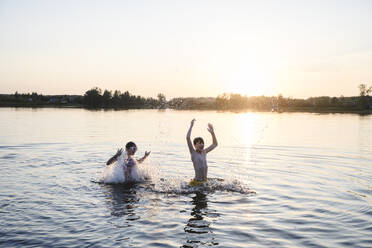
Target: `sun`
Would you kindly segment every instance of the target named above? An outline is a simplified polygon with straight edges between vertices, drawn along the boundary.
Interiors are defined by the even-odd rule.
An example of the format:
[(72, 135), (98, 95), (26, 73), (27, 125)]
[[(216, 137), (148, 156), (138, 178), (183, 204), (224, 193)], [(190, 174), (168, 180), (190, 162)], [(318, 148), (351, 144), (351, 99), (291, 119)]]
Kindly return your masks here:
[(233, 70), (232, 70), (228, 80), (228, 86), (231, 92), (251, 96), (267, 95), (270, 90), (273, 86), (273, 82), (270, 70), (261, 66), (253, 64), (245, 64), (238, 66)]

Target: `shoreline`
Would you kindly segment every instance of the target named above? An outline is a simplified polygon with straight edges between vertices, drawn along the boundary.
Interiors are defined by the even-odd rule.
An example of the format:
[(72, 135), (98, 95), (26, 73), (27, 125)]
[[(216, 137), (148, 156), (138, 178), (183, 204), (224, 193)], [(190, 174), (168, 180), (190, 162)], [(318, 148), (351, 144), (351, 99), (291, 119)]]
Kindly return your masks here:
[(128, 110), (151, 109), (165, 110), (167, 109), (176, 110), (207, 111), (230, 112), (234, 112), (238, 113), (245, 112), (260, 112), (285, 113), (308, 113), (331, 114), (349, 114), (368, 115), (372, 115), (372, 109), (359, 110), (357, 109), (344, 109), (326, 108), (322, 109), (306, 108), (284, 108), (277, 111), (273, 111), (269, 109), (240, 108), (238, 109), (230, 108), (232, 109), (220, 108), (174, 108), (170, 107), (164, 108), (160, 108), (155, 106), (119, 107), (88, 107), (83, 105), (77, 104), (32, 104), (34, 105), (26, 104), (0, 104), (0, 108), (64, 108), (69, 109), (74, 108), (78, 109), (95, 110)]

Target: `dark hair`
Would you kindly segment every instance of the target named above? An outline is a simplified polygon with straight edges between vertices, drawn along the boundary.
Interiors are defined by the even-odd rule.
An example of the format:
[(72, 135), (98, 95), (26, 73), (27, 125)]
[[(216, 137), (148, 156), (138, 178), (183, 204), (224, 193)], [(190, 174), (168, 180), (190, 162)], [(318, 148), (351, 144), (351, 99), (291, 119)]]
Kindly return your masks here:
[(128, 149), (132, 147), (136, 147), (137, 148), (136, 144), (133, 142), (131, 141), (127, 143), (125, 147), (127, 148), (125, 149)]
[(196, 137), (193, 141), (193, 143), (194, 145), (198, 143), (203, 143), (204, 145), (204, 140), (200, 137)]

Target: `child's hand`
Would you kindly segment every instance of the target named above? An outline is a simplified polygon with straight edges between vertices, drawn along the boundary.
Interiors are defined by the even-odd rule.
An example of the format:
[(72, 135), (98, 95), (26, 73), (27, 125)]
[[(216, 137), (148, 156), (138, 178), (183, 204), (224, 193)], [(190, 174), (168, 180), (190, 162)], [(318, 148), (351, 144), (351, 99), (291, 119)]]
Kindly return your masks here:
[(146, 150), (145, 153), (145, 157), (148, 157), (150, 155), (151, 151), (147, 152)]
[(208, 128), (207, 129), (210, 133), (214, 133), (213, 125), (209, 123), (208, 124)]
[(122, 147), (121, 149), (118, 149), (116, 154), (114, 155), (117, 157), (121, 155), (123, 151)]
[(191, 126), (193, 126), (195, 121), (197, 120), (193, 119), (191, 122)]

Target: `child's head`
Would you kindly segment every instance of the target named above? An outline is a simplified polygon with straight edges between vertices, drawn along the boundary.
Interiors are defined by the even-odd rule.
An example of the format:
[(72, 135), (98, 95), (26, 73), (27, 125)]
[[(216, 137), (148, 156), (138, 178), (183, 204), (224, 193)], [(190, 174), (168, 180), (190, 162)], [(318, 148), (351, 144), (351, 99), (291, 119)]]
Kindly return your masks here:
[(126, 150), (129, 156), (130, 155), (134, 155), (137, 150), (137, 146), (136, 145), (134, 142), (128, 142), (126, 145)]
[(198, 137), (194, 139), (193, 142), (194, 146), (197, 152), (198, 151), (202, 151), (204, 147), (204, 140), (200, 137)]

